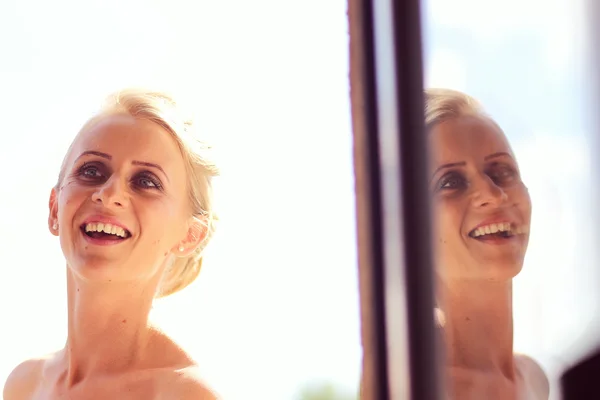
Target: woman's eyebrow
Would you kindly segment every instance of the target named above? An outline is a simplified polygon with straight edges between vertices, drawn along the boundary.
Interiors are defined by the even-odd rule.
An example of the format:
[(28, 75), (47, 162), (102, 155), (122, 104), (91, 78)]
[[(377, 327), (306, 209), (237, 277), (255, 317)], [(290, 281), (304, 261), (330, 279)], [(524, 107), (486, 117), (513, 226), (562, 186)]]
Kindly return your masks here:
[(512, 158), (512, 157), (509, 153), (505, 152), (499, 152), (488, 155), (484, 158), (486, 161), (490, 159), (499, 157), (506, 156)]
[[(144, 166), (157, 169), (162, 172), (163, 175), (170, 181), (168, 176), (164, 170), (160, 165), (153, 163), (133, 160), (132, 163), (134, 165)], [(101, 157), (111, 161), (112, 156), (106, 153), (101, 152), (97, 151), (89, 150), (85, 151), (77, 157), (76, 162), (80, 158), (87, 155), (93, 155)]]
[(112, 156), (108, 154), (102, 152), (90, 150), (86, 151), (85, 151), (79, 155), (76, 159), (76, 161), (80, 159), (82, 157), (88, 155), (94, 155), (110, 160), (112, 159)]
[(457, 167), (461, 166), (461, 167), (466, 165), (466, 162), (463, 161), (461, 162), (447, 163), (440, 166), (433, 172), (432, 177), (440, 171), (440, 170), (450, 168)]

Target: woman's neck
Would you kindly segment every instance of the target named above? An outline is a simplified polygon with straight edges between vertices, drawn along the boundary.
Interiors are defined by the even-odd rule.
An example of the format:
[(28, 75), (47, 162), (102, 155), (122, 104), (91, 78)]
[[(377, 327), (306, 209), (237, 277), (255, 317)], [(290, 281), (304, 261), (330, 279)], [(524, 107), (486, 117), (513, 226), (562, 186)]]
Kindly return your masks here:
[(67, 268), (68, 310), (68, 337), (64, 352), (64, 378), (67, 385), (72, 386), (91, 375), (116, 373), (130, 369), (144, 362), (140, 358), (154, 331), (149, 324), (148, 319), (152, 304), (153, 292), (151, 287), (111, 284), (109, 289), (106, 285), (91, 284), (75, 277), (72, 271)]
[(512, 285), (511, 281), (499, 282), (471, 281), (470, 282), (460, 281), (440, 285), (439, 290), (444, 317), (444, 335), (446, 343), (446, 362), (449, 367), (486, 373), (491, 372), (497, 372), (512, 380), (514, 376), (512, 294)]

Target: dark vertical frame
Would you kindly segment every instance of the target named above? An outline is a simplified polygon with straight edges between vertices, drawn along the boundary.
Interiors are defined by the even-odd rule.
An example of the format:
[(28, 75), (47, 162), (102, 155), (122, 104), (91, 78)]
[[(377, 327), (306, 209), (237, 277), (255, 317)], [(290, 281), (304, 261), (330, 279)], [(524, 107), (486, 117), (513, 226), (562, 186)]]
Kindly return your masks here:
[[(399, 273), (396, 282), (387, 282), (388, 290), (399, 290), (403, 282), (406, 295), (406, 314), (410, 380), (410, 398), (422, 400), (435, 399), (438, 394), (438, 363), (436, 357), (436, 344), (433, 319), (433, 293), (432, 252), (430, 242), (430, 214), (427, 172), (427, 145), (424, 126), (424, 112), (420, 0), (373, 0), (375, 55), (379, 128), (378, 134), (381, 153), (382, 175), (384, 197), (386, 268), (387, 276), (394, 278), (393, 269), (403, 268), (403, 276)], [(393, 342), (399, 336), (399, 322), (388, 325), (388, 347), (393, 347)], [(395, 357), (388, 362), (392, 371), (397, 361)], [(394, 306), (388, 303), (388, 317)]]
[(424, 122), (420, 2), (416, 0), (350, 0), (352, 108), (353, 118), (357, 205), (362, 332), (364, 349), (362, 395), (363, 400), (411, 399), (425, 400), (438, 399), (440, 378), (433, 319), (433, 282), (430, 234), (429, 200), (427, 184), (427, 154)]
[(348, 7), (350, 34), (350, 65), (351, 95), (354, 152), (359, 279), (361, 323), (361, 334), (363, 349), (362, 374), (360, 396), (361, 400), (390, 400), (388, 385), (388, 357), (386, 348), (383, 246), (383, 217), (381, 208), (379, 154), (377, 135), (377, 106), (375, 89), (374, 55), (371, 4), (370, 0), (349, 0)]

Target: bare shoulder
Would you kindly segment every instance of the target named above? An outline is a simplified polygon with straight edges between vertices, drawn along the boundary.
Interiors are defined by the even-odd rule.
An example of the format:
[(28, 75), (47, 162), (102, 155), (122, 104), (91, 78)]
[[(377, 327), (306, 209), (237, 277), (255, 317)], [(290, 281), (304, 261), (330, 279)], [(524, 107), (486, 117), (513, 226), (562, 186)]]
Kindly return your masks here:
[(23, 400), (31, 398), (35, 391), (40, 380), (41, 374), (46, 361), (50, 356), (35, 358), (27, 360), (19, 364), (12, 370), (4, 384), (3, 393), (4, 400)]
[(524, 379), (535, 391), (542, 398), (548, 398), (550, 389), (549, 381), (546, 374), (539, 364), (531, 357), (523, 354), (515, 354), (515, 361), (519, 366)]
[(172, 371), (166, 376), (162, 387), (160, 399), (173, 399), (175, 398), (183, 400), (219, 400), (220, 398), (214, 390), (209, 387), (209, 386), (201, 376), (198, 368), (195, 364)]
[(160, 365), (159, 392), (158, 400), (170, 400), (174, 399), (189, 400), (219, 400), (220, 397), (209, 386), (201, 376), (197, 362), (177, 343), (170, 337), (162, 332), (157, 331), (152, 348), (157, 358), (157, 365)]

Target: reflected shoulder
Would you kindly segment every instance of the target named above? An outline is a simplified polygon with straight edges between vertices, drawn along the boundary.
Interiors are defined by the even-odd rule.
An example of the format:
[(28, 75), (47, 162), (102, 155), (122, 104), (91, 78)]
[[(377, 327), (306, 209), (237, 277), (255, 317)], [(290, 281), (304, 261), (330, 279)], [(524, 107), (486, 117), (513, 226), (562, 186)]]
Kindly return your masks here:
[(541, 366), (531, 357), (523, 354), (516, 354), (515, 359), (521, 367), (521, 372), (523, 373), (523, 377), (526, 382), (529, 382), (536, 392), (538, 394), (545, 398), (549, 397), (550, 386), (548, 378)]

